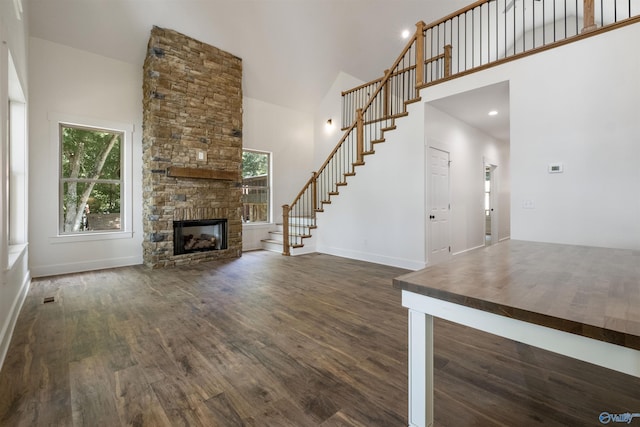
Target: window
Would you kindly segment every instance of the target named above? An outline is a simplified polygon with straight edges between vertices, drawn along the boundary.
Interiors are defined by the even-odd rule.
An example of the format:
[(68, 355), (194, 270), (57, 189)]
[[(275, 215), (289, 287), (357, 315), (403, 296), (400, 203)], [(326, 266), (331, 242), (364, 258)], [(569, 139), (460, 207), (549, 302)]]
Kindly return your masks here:
[(60, 165), (59, 234), (68, 234), (98, 232), (119, 231), (123, 228), (123, 174), (121, 173), (123, 160), (123, 144), (125, 137), (125, 131), (119, 130), (94, 128), (64, 123), (59, 123)]
[(8, 173), (4, 174), (6, 180), (4, 184), (7, 192), (6, 197), (0, 205), (4, 205), (2, 216), (6, 218), (7, 232), (7, 263), (5, 267), (11, 269), (14, 264), (26, 247), (27, 241), (27, 147), (27, 109), (25, 98), (11, 54), (8, 51), (8, 98), (7, 111), (8, 115), (7, 122), (8, 126), (6, 150), (6, 159), (2, 167), (6, 168)]
[(242, 217), (244, 223), (249, 223), (270, 222), (271, 199), (270, 188), (271, 165), (269, 153), (247, 150), (243, 150), (243, 170), (242, 174), (243, 178), (243, 213)]

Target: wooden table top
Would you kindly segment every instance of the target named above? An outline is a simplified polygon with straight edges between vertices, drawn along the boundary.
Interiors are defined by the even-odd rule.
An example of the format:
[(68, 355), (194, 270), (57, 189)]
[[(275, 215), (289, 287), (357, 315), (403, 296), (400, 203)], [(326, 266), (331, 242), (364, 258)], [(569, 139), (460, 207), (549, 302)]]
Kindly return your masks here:
[(640, 350), (640, 251), (554, 244), (511, 240), (454, 257), (450, 261), (397, 277), (393, 282), (393, 287), (524, 321)]

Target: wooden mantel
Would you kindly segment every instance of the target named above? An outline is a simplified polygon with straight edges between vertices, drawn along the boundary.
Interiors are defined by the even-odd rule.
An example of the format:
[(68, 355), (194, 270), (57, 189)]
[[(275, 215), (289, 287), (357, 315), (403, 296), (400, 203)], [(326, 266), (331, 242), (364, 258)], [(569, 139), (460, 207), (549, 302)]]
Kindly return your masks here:
[(238, 179), (238, 173), (233, 171), (216, 170), (200, 168), (178, 167), (168, 167), (165, 174), (169, 177), (182, 178), (207, 179), (212, 180), (221, 180), (234, 181)]

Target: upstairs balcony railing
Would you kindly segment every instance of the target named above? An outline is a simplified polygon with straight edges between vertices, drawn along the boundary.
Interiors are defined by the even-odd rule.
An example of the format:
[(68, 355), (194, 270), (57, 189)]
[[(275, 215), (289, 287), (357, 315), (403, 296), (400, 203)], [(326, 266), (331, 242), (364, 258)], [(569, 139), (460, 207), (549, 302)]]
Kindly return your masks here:
[(384, 133), (395, 128), (395, 119), (406, 115), (406, 104), (419, 100), (419, 90), (431, 85), (567, 43), (605, 31), (640, 21), (640, 0), (480, 0), (430, 25), (420, 21), (401, 54), (381, 78), (342, 93), (342, 127), (345, 133), (318, 171), (314, 172), (291, 205), (283, 205), (284, 254), (289, 256), (291, 247), (300, 247), (304, 238), (310, 237), (312, 229), (316, 228), (316, 213), (322, 211), (325, 204), (331, 203), (331, 197), (337, 195), (349, 176), (355, 175), (355, 168), (364, 164), (365, 155), (373, 154), (375, 144), (384, 141)]
[[(416, 62), (423, 70), (416, 75), (418, 89), (433, 84), (509, 60), (566, 42), (572, 41), (585, 34), (598, 29), (611, 29), (626, 23), (632, 18), (640, 15), (640, 0), (481, 0), (429, 25), (419, 22), (412, 43), (419, 44)], [(363, 108), (384, 77), (378, 79), (342, 93), (342, 124), (344, 129), (354, 122), (356, 109)]]

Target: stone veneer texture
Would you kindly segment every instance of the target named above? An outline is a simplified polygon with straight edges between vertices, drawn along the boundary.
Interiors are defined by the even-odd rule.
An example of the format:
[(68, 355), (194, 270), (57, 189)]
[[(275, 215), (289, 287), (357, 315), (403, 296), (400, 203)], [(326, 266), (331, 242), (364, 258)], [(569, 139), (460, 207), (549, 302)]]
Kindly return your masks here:
[[(241, 256), (242, 245), (241, 200), (242, 136), (242, 63), (240, 58), (172, 30), (153, 26), (143, 70), (143, 225), (144, 230), (143, 253), (144, 263), (152, 269)], [(228, 249), (173, 256), (173, 221), (177, 220), (226, 218), (228, 222)], [(231, 171), (236, 177), (232, 180), (177, 178), (167, 176), (167, 167), (196, 168), (218, 171)], [(199, 159), (198, 153), (204, 153), (204, 159)]]

